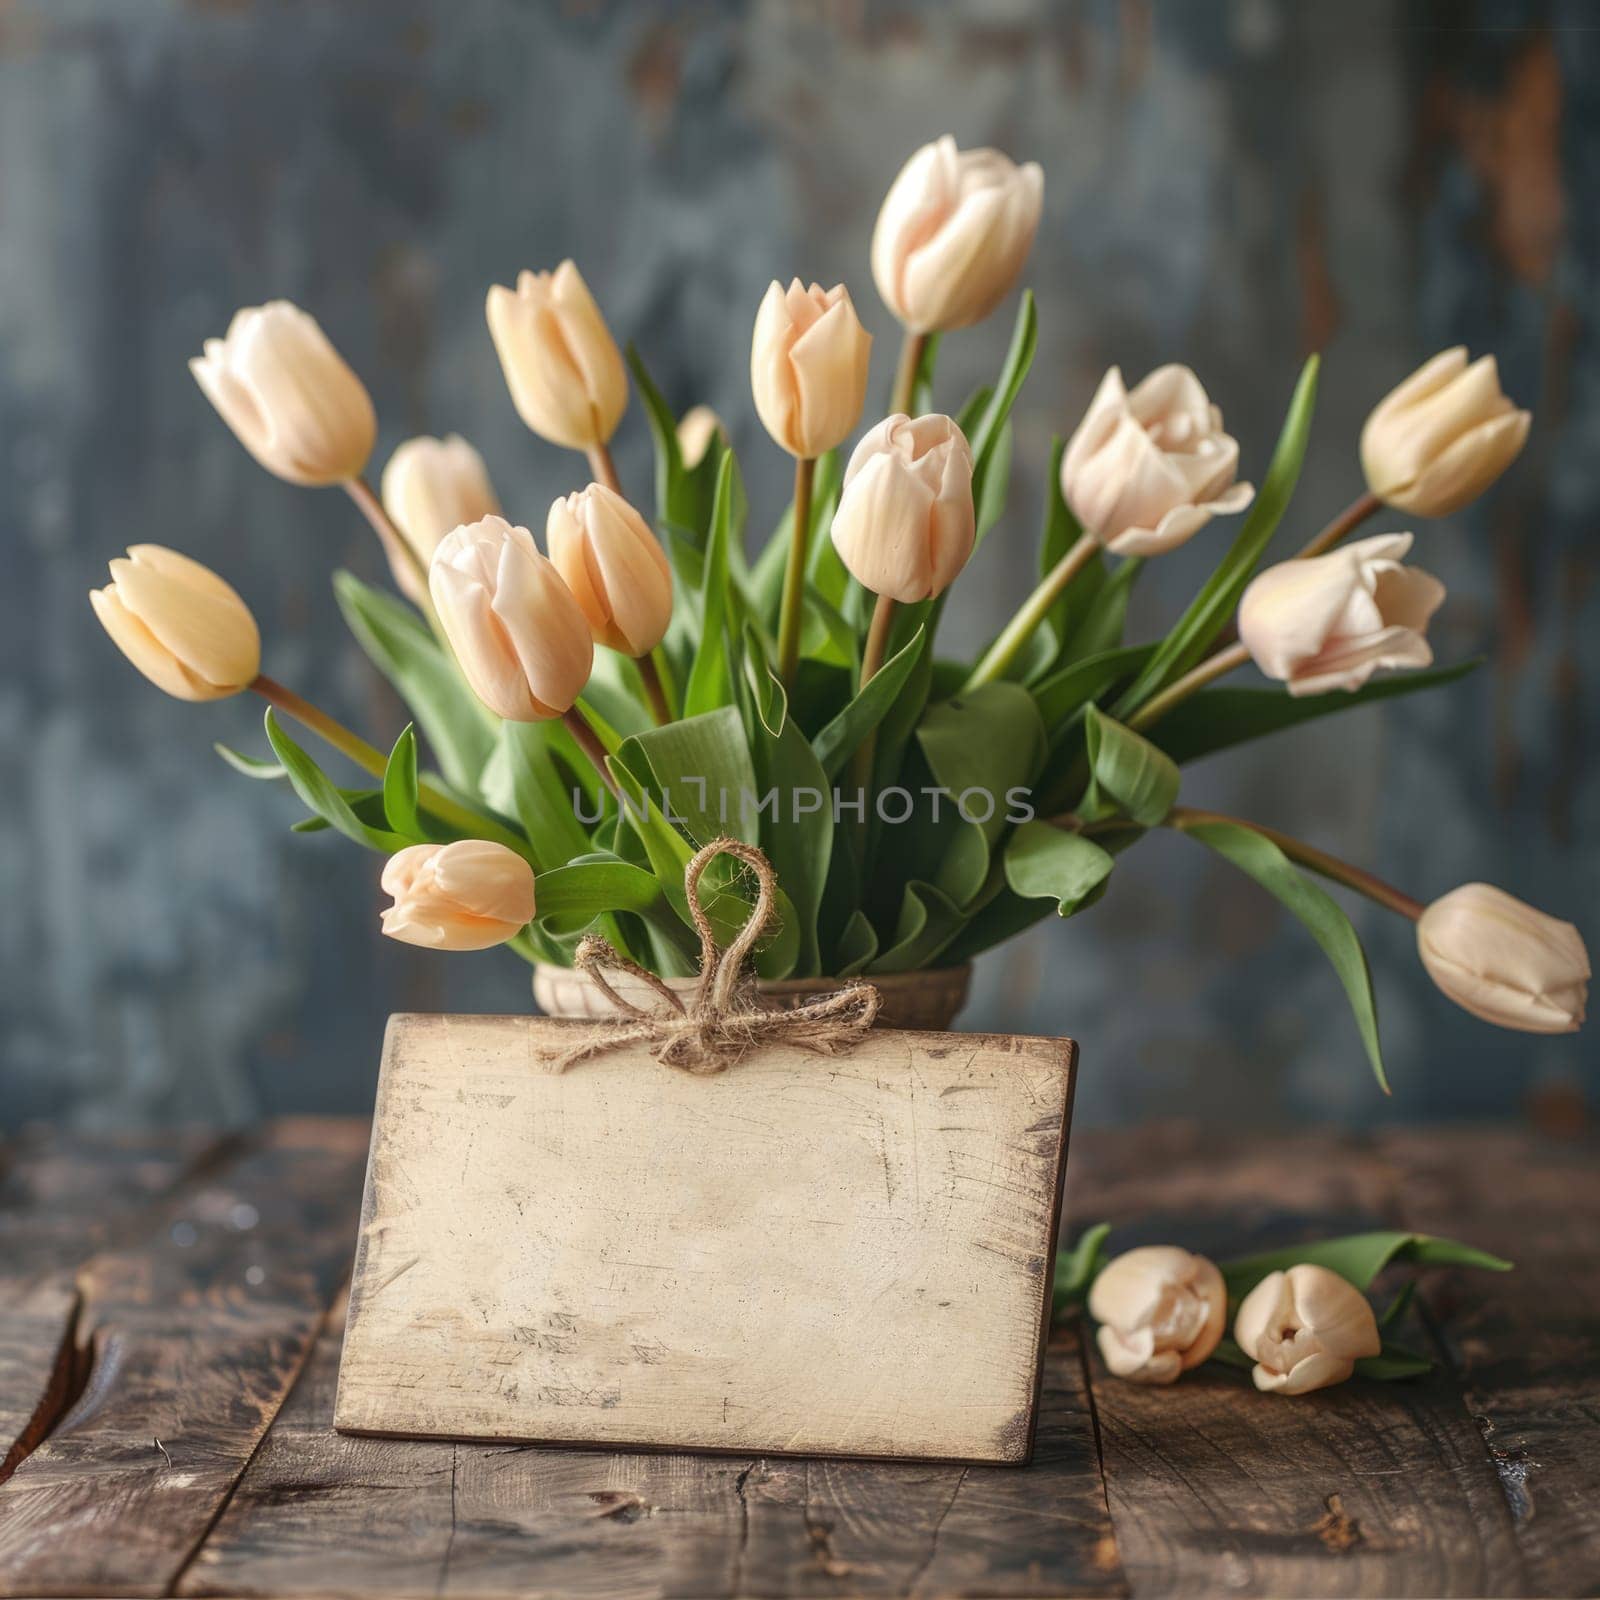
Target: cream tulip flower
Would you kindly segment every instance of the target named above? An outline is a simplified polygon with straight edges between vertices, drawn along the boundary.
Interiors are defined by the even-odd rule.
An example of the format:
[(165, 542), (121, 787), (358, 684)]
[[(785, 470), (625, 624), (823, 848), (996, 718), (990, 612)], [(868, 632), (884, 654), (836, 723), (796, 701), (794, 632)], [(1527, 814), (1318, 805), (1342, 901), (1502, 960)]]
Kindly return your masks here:
[(515, 405), (526, 426), (542, 437), (562, 447), (586, 451), (608, 443), (627, 405), (627, 378), (621, 354), (577, 266), (569, 258), (552, 273), (521, 272), (515, 290), (496, 285), (487, 292), (488, 325)]
[(418, 844), (400, 850), (386, 862), (380, 884), (395, 903), (381, 914), (381, 930), (388, 937), (425, 948), (458, 951), (482, 950), (508, 941), (527, 925), (535, 915), (535, 879), (533, 869), (523, 857), (502, 844), (478, 839), (468, 839), (446, 844)]
[(832, 528), (833, 542), (844, 565), (868, 590), (906, 604), (928, 599), (946, 589), (966, 564), (974, 546), (973, 459), (967, 439), (952, 418), (936, 413), (913, 419), (899, 413), (882, 420), (859, 441), (849, 462)]
[(1063, 455), (1060, 486), (1065, 501), (1087, 533), (1115, 555), (1149, 557), (1181, 546), (1214, 516), (1242, 511), (1255, 496), (1252, 485), (1235, 482), (1239, 452), (1237, 442), (1224, 431), (1221, 410), (1210, 402), (1196, 375), (1187, 366), (1167, 365), (1151, 373), (1129, 393), (1118, 367), (1109, 369)]
[(305, 486), (327, 486), (360, 478), (376, 440), (376, 415), (364, 385), (339, 355), (314, 318), (285, 300), (237, 311), (224, 338), (205, 340), (203, 354), (188, 366), (205, 394), (259, 464), (283, 479)]
[(814, 283), (807, 290), (796, 277), (785, 291), (776, 280), (771, 284), (758, 311), (752, 339), (751, 373), (754, 401), (760, 419), (775, 442), (798, 460), (813, 460), (843, 442), (859, 421), (864, 402), (872, 339), (861, 326), (847, 289), (842, 284), (826, 291)]
[(675, 429), (681, 462), (686, 470), (693, 471), (704, 459), (714, 440), (720, 437), (726, 442), (726, 429), (716, 411), (708, 405), (695, 405), (682, 418)]
[(1146, 1246), (1129, 1251), (1110, 1262), (1095, 1279), (1088, 1298), (1088, 1309), (1098, 1323), (1097, 1343), (1112, 1374), (1141, 1383), (1168, 1384), (1209, 1357), (1219, 1343), (1226, 1323), (1226, 1290), (1220, 1270), (1208, 1259), (1174, 1246)]
[(595, 641), (634, 658), (646, 655), (662, 640), (671, 622), (673, 603), (672, 573), (667, 556), (643, 517), (619, 494), (596, 482), (583, 490), (553, 502), (545, 530), (551, 560), (585, 615)]
[(260, 637), (253, 615), (235, 590), (208, 568), (163, 546), (143, 544), (130, 547), (128, 557), (110, 561), (111, 584), (89, 594), (97, 618), (120, 650), (145, 677), (172, 696), (194, 703), (230, 697), (249, 687), (260, 671)]
[(566, 714), (586, 685), (592, 668), (593, 650), (589, 622), (554, 565), (539, 552), (529, 530), (493, 516), (454, 530), (437, 546), (430, 571), (430, 592), (444, 633), (471, 688), (489, 709), (507, 720), (527, 722), (548, 720)]
[(1531, 412), (1517, 408), (1501, 391), (1495, 358), (1489, 355), (1469, 364), (1466, 347), (1455, 347), (1434, 357), (1388, 395), (1371, 413), (1361, 434), (1360, 455), (1369, 490), (1381, 500), (1419, 517), (1445, 517), (1479, 497), (1505, 470), (1522, 450), (1531, 425)]
[(1243, 1298), (1236, 1317), (1233, 1337), (1255, 1364), (1251, 1375), (1258, 1390), (1296, 1395), (1345, 1381), (1352, 1375), (1356, 1360), (1378, 1355), (1383, 1347), (1372, 1308), (1365, 1296), (1343, 1277), (1319, 1265), (1303, 1263), (1267, 1276)]
[(1377, 670), (1426, 667), (1434, 658), (1425, 636), (1430, 619), (1447, 598), (1444, 586), (1429, 573), (1400, 564), (1414, 542), (1411, 533), (1396, 533), (1360, 540), (1322, 556), (1282, 563), (1259, 574), (1242, 595), (1237, 618), (1240, 641), (1264, 675), (1284, 682), (1293, 697), (1360, 688)]
[(871, 269), (881, 297), (902, 324), (915, 333), (955, 329), (986, 319), (1014, 287), (1033, 244), (1042, 208), (1043, 180), (1041, 168), (1032, 162), (1019, 166), (1001, 152), (986, 148), (960, 152), (953, 138), (944, 136), (918, 150), (907, 162), (888, 191), (876, 222), (871, 245)]
[(1419, 954), (1431, 978), (1448, 997), (1477, 1017), (1504, 1028), (1551, 1035), (1576, 1031), (1584, 1021), (1591, 965), (1583, 940), (1575, 926), (1539, 911), (1499, 889), (1483, 883), (1471, 883), (1455, 889), (1427, 907), (1416, 925)]
[[(396, 449), (382, 473), (381, 496), (384, 509), (426, 572), (440, 540), (456, 528), (502, 511), (481, 455), (461, 436), (453, 434), (442, 439), (424, 436), (407, 440)], [(414, 568), (404, 560), (395, 563), (395, 577), (408, 592), (415, 586)]]

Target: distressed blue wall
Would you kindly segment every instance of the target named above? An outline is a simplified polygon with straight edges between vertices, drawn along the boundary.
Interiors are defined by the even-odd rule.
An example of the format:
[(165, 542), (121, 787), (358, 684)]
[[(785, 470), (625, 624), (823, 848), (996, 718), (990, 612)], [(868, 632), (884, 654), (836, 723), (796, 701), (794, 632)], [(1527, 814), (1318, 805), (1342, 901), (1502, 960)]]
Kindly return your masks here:
[[(525, 432), (506, 399), (482, 318), (485, 285), (574, 254), (621, 334), (637, 339), (675, 403), (708, 400), (732, 421), (760, 518), (779, 508), (784, 466), (756, 430), (747, 400), (747, 328), (770, 276), (849, 280), (887, 363), (893, 336), (864, 266), (875, 206), (903, 155), (940, 131), (1043, 162), (1047, 207), (1030, 275), (1042, 305), (1041, 350), (1021, 408), (1012, 518), (957, 593), (950, 635), (976, 645), (1026, 590), (1050, 434), (1071, 428), (1104, 365), (1189, 361), (1221, 403), (1258, 477), (1301, 354), (1327, 351), (1322, 412), (1295, 519), (1309, 527), (1359, 488), (1353, 441), (1371, 401), (1437, 346), (1496, 350), (1510, 391), (1538, 413), (1530, 449), (1487, 504), (1421, 532), (1417, 554), (1452, 590), (1434, 638), (1442, 660), (1492, 651), (1495, 665), (1446, 695), (1356, 715), (1195, 769), (1189, 799), (1288, 826), (1427, 895), (1482, 876), (1597, 931), (1595, 703), (1600, 607), (1593, 582), (1600, 398), (1593, 320), (1600, 260), (1600, 33), (1586, 4), (1029, 3), (643, 6), (425, 0), (0, 0), (0, 765), (7, 823), (0, 833), (0, 1124), (42, 1114), (99, 1122), (364, 1107), (390, 1009), (520, 1009), (527, 970), (511, 956), (432, 957), (378, 940), (376, 862), (337, 840), (290, 836), (291, 800), (222, 770), (210, 742), (260, 743), (253, 703), (186, 708), (147, 688), (98, 634), (83, 597), (121, 545), (151, 539), (186, 549), (230, 576), (262, 618), (269, 668), (386, 742), (401, 714), (342, 631), (326, 582), (336, 564), (378, 577), (378, 553), (342, 495), (292, 490), (255, 468), (202, 401), (183, 364), (238, 306), (281, 294), (312, 308), (373, 389), (382, 421), (379, 458), (411, 432), (460, 430), (480, 444), (509, 506), (535, 524), (573, 465)], [(1142, 845), (1091, 917), (1041, 930), (984, 962), (969, 1025), (1075, 1033), (1085, 1042), (1084, 1119), (1185, 1112), (1255, 1121), (1568, 1110), (1596, 1080), (1592, 1043), (1495, 1033), (1449, 1007), (1419, 972), (1405, 927), (1362, 905), (1389, 1041), (1395, 1101), (1375, 1095), (1336, 983), (1307, 939), (1258, 893), (1179, 838)], [(1152, 631), (1176, 613), (1229, 529), (1150, 566), (1136, 621)], [(995, 368), (1005, 318), (945, 345), (947, 404)], [(646, 482), (648, 447), (636, 410), (619, 439), (623, 478)]]

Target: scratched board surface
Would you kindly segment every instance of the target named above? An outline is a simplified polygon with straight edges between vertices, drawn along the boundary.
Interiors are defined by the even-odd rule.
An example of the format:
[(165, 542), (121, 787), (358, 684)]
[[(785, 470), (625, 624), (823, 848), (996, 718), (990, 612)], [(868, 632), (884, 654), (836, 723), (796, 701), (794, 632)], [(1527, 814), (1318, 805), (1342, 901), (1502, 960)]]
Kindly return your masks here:
[(1071, 1041), (881, 1031), (835, 1059), (786, 1045), (757, 1047), (727, 1073), (702, 1078), (666, 1069), (638, 1044), (556, 1072), (549, 1065), (586, 1025), (517, 1018), (396, 1016), (388, 1033), (335, 1419), (345, 1431), (752, 1452), (1022, 1462), (1031, 1451), (1073, 1068)]
[[(1537, 412), (1529, 448), (1493, 497), (1446, 524), (1419, 524), (1416, 560), (1450, 586), (1432, 637), (1441, 662), (1494, 651), (1494, 663), (1446, 693), (1372, 709), (1214, 760), (1187, 777), (1185, 800), (1289, 827), (1426, 897), (1480, 877), (1581, 922), (1600, 898), (1600, 855), (1577, 842), (1594, 805), (1600, 588), (1593, 580), (1600, 390), (1597, 33), (1589, 0), (1298, 3), (1282, 0), (889, 3), (820, 7), (420, 0), (12, 0), (0, 6), (0, 752), (11, 825), (0, 831), (0, 1116), (61, 1115), (107, 1127), (186, 1116), (234, 1126), (275, 1110), (369, 1110), (384, 1019), (393, 1010), (520, 1011), (527, 972), (512, 954), (445, 958), (378, 939), (378, 861), (330, 835), (291, 836), (292, 797), (224, 770), (210, 742), (264, 750), (256, 705), (178, 706), (134, 676), (95, 628), (83, 597), (121, 545), (146, 538), (178, 546), (225, 572), (260, 616), (267, 668), (387, 746), (404, 717), (343, 630), (328, 585), (337, 565), (384, 582), (380, 553), (342, 495), (294, 489), (256, 468), (205, 403), (184, 367), (238, 306), (285, 295), (313, 310), (371, 388), (381, 422), (375, 472), (405, 436), (458, 430), (482, 449), (507, 508), (534, 529), (582, 468), (527, 433), (508, 401), (483, 321), (485, 287), (571, 255), (678, 409), (707, 400), (728, 420), (750, 488), (752, 544), (781, 514), (788, 467), (755, 422), (747, 392), (749, 323), (771, 277), (846, 281), (876, 341), (874, 392), (886, 387), (896, 336), (865, 265), (875, 207), (903, 155), (940, 132), (1041, 160), (1047, 199), (1029, 276), (1040, 297), (1040, 351), (1020, 405), (1011, 503), (944, 613), (948, 653), (990, 638), (1030, 584), (1052, 434), (1068, 434), (1112, 361), (1132, 379), (1164, 361), (1189, 362), (1217, 401), (1257, 483), (1303, 352), (1326, 352), (1318, 426), (1286, 545), (1358, 492), (1355, 438), (1372, 400), (1436, 348), (1495, 350), (1508, 391)], [(969, 1027), (1079, 1036), (1092, 1062), (1078, 1110), (1092, 1122), (1166, 1112), (1280, 1121), (1503, 1113), (1576, 1077), (1596, 1088), (1600, 1057), (1574, 1040), (1531, 1041), (1482, 1027), (1433, 993), (1401, 924), (1361, 902), (1351, 908), (1374, 959), (1397, 1099), (1383, 1103), (1322, 954), (1261, 892), (1187, 840), (1158, 836), (1120, 858), (1108, 897), (1084, 919), (1046, 922), (979, 970)], [(1176, 616), (1238, 525), (1220, 518), (1185, 548), (1145, 567), (1131, 629), (1145, 638)], [(999, 366), (1011, 305), (989, 324), (944, 340), (935, 405), (951, 411)], [(615, 443), (625, 486), (649, 495), (649, 439), (635, 403)]]

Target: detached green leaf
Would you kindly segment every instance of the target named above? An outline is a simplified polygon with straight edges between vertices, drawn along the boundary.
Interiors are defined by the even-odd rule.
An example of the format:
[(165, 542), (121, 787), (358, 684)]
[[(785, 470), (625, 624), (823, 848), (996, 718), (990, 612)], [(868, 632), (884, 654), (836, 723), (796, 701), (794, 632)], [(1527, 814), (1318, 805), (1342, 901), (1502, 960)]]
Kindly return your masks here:
[(1320, 1265), (1339, 1274), (1365, 1293), (1385, 1267), (1397, 1262), (1421, 1266), (1466, 1266), (1500, 1272), (1513, 1270), (1513, 1263), (1463, 1243), (1446, 1238), (1402, 1231), (1374, 1231), (1292, 1246), (1219, 1263), (1231, 1299), (1240, 1299), (1269, 1274), (1303, 1262)]
[(1113, 858), (1096, 843), (1079, 835), (1037, 820), (1020, 825), (1007, 843), (1004, 853), (1005, 880), (1013, 893), (1025, 899), (1055, 899), (1060, 917), (1071, 916), (1102, 889), (1113, 867)]
[(1305, 456), (1316, 395), (1319, 358), (1313, 354), (1302, 369), (1274, 455), (1251, 510), (1228, 553), (1158, 649), (1146, 669), (1117, 703), (1116, 716), (1126, 719), (1156, 692), (1196, 665), (1231, 617), (1292, 497)]
[(1104, 714), (1091, 704), (1086, 710), (1087, 752), (1091, 770), (1099, 788), (1116, 801), (1131, 819), (1146, 827), (1158, 825), (1169, 813), (1179, 794), (1180, 778), (1176, 763), (1142, 736)]
[(1056, 1259), (1052, 1301), (1053, 1315), (1058, 1316), (1070, 1306), (1082, 1303), (1086, 1298), (1094, 1279), (1107, 1263), (1104, 1244), (1111, 1230), (1111, 1224), (1101, 1223), (1085, 1229), (1072, 1249), (1058, 1252)]
[(355, 842), (385, 854), (392, 854), (414, 841), (362, 821), (343, 793), (281, 727), (272, 708), (268, 707), (265, 716), (266, 734), (296, 793), (314, 814)]

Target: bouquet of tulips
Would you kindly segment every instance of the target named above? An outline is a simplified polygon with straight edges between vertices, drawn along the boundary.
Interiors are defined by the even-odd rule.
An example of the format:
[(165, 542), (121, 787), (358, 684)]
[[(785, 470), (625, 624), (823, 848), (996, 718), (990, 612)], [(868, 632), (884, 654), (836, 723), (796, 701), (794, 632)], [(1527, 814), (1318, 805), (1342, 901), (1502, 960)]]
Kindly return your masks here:
[[(937, 409), (939, 339), (985, 320), (1017, 286), (1041, 214), (1041, 169), (943, 138), (915, 153), (888, 191), (870, 246), (873, 280), (906, 331), (887, 412), (857, 435), (869, 391), (870, 345), (846, 288), (772, 284), (755, 315), (750, 369), (756, 413), (794, 465), (794, 495), (758, 557), (745, 555), (751, 509), (720, 421), (702, 406), (678, 420), (634, 350), (624, 358), (574, 264), (488, 291), (487, 323), (517, 410), (536, 435), (587, 458), (586, 483), (549, 507), (544, 542), (503, 516), (480, 456), (461, 438), (409, 440), (368, 487), (377, 420), (366, 390), (309, 315), (284, 302), (243, 311), (191, 366), (203, 391), (261, 465), (295, 484), (345, 487), (383, 542), (399, 597), (340, 572), (333, 582), (350, 629), (415, 717), (384, 753), (260, 670), (259, 633), (239, 595), (205, 567), (162, 547), (136, 546), (92, 599), (106, 630), (140, 670), (175, 697), (199, 701), (251, 690), (265, 698), (270, 760), (221, 751), (245, 775), (287, 783), (312, 813), (297, 828), (332, 828), (386, 856), (384, 933), (449, 951), (505, 944), (529, 960), (565, 964), (588, 929), (663, 977), (689, 973), (696, 947), (682, 877), (694, 849), (721, 834), (759, 845), (779, 874), (779, 920), (756, 957), (761, 978), (874, 976), (961, 964), (1048, 914), (1079, 914), (1104, 894), (1118, 855), (1154, 828), (1175, 828), (1265, 886), (1307, 927), (1335, 965), (1379, 1081), (1384, 1077), (1368, 968), (1350, 920), (1314, 879), (1329, 879), (1417, 922), (1421, 960), (1449, 997), (1495, 1024), (1546, 1033), (1578, 1027), (1590, 968), (1577, 930), (1480, 883), (1425, 904), (1281, 831), (1180, 803), (1180, 767), (1195, 758), (1374, 700), (1455, 681), (1475, 664), (1434, 668), (1426, 634), (1444, 587), (1407, 561), (1411, 532), (1350, 537), (1381, 512), (1442, 518), (1480, 495), (1520, 452), (1531, 418), (1502, 395), (1493, 358), (1441, 353), (1378, 404), (1360, 438), (1366, 492), (1277, 565), (1262, 564), (1290, 507), (1312, 420), (1318, 362), (1306, 363), (1258, 489), (1238, 478), (1239, 447), (1193, 371), (1167, 365), (1129, 389), (1113, 367), (1053, 461), (1034, 590), (975, 662), (940, 655), (938, 629), (950, 587), (1003, 531), (1015, 406), (1036, 346), (1035, 303), (1025, 291), (998, 376), (949, 413)], [(1143, 566), (1243, 513), (1196, 598), (1160, 639), (1125, 641), (1124, 611)], [(628, 407), (629, 371), (656, 448), (652, 516), (615, 472), (608, 446)], [(747, 916), (746, 892), (733, 872), (710, 884), (712, 923), (730, 931)], [(367, 774), (354, 786), (335, 780), (289, 730), (291, 720)], [(1252, 661), (1268, 686), (1213, 686)]]

